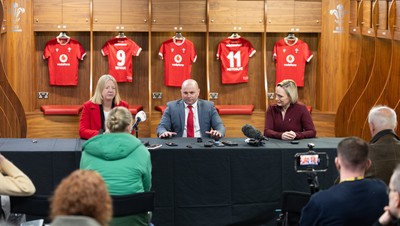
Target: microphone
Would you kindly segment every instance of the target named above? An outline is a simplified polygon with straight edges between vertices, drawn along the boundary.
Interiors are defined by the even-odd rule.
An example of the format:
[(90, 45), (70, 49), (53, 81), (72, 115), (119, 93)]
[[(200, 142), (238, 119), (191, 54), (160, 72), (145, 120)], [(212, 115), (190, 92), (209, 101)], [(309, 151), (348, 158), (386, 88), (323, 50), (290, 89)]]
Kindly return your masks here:
[(132, 130), (136, 128), (137, 128), (138, 124), (141, 122), (147, 121), (146, 120), (146, 113), (143, 111), (139, 111), (135, 116), (135, 122), (132, 127)]
[(246, 124), (242, 127), (242, 130), (243, 134), (247, 137), (259, 141), (257, 142), (261, 142), (263, 140), (268, 140), (268, 138), (263, 135), (259, 130), (255, 129), (252, 125)]

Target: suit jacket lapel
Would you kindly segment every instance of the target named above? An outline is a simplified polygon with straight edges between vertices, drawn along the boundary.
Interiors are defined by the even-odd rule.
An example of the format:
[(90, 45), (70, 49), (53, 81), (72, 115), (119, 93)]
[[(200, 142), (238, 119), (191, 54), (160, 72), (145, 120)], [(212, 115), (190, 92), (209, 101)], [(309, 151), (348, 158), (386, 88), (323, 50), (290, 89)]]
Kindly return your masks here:
[(185, 107), (183, 99), (182, 101), (181, 99), (178, 103), (178, 109), (180, 110), (178, 110), (180, 122), (182, 126), (182, 136), (183, 134), (184, 128), (186, 124), (185, 121)]

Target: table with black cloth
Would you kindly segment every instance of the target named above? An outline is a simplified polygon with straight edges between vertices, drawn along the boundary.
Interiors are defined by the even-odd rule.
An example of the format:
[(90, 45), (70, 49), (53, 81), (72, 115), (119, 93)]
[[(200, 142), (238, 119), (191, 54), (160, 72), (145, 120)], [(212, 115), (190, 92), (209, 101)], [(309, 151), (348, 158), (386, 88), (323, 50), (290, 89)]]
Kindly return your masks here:
[[(155, 144), (163, 144), (160, 148), (150, 150), (153, 168), (152, 175), (152, 190), (156, 191), (155, 208), (152, 222), (158, 226), (201, 225), (214, 226), (237, 225), (275, 225), (275, 209), (279, 208), (282, 191), (291, 190), (310, 192), (310, 188), (307, 180), (307, 174), (294, 172), (294, 154), (308, 151), (307, 143), (314, 143), (316, 152), (326, 152), (329, 157), (329, 167), (327, 172), (318, 173), (320, 189), (325, 189), (331, 186), (338, 175), (334, 163), (337, 144), (343, 138), (320, 138), (300, 140), (299, 144), (295, 144), (285, 141), (271, 139), (262, 146), (258, 147), (252, 146), (244, 142), (245, 138), (223, 139), (238, 143), (238, 146), (212, 147), (204, 147), (204, 143), (210, 141), (204, 138), (201, 143), (195, 138), (177, 138), (169, 139), (147, 138), (140, 138), (144, 143)], [(0, 139), (0, 152), (25, 172), (33, 181), (37, 188), (37, 194), (44, 195), (50, 195), (60, 180), (79, 166), (82, 145), (85, 140), (75, 139)], [(167, 146), (165, 142), (175, 142), (179, 146)]]

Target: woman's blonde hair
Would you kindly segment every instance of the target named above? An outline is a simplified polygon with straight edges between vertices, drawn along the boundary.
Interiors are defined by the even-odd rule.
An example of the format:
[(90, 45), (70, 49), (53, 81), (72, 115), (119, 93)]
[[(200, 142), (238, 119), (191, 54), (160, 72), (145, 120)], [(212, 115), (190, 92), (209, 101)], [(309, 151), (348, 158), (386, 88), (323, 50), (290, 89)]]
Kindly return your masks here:
[(112, 132), (125, 132), (128, 125), (130, 125), (132, 121), (132, 116), (130, 112), (127, 108), (123, 107), (114, 107), (110, 112), (106, 120), (106, 124), (108, 129)]
[(298, 94), (297, 87), (296, 83), (292, 80), (290, 79), (286, 79), (277, 84), (277, 87), (282, 87), (285, 91), (286, 94), (290, 97), (291, 101), (292, 104), (296, 103), (298, 99)]
[(87, 216), (93, 218), (103, 226), (106, 226), (111, 219), (113, 214), (112, 207), (112, 200), (109, 194), (105, 183), (100, 174), (95, 171), (87, 170), (75, 170), (70, 175), (63, 179), (57, 187), (51, 200), (51, 211), (50, 218), (53, 219), (61, 215), (74, 215)]
[(116, 104), (118, 105), (121, 100), (119, 93), (118, 86), (117, 82), (114, 77), (108, 74), (105, 74), (100, 77), (97, 83), (95, 92), (91, 99), (90, 99), (93, 103), (98, 104), (102, 104), (103, 97), (102, 96), (102, 91), (104, 90), (106, 82), (110, 80), (114, 82), (116, 94), (114, 98), (114, 104)]

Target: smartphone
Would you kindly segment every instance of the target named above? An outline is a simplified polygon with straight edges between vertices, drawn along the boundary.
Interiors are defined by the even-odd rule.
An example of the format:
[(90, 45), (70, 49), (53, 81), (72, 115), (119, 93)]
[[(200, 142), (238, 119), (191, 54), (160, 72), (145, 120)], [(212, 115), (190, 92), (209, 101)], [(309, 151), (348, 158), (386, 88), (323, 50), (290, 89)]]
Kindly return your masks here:
[(294, 167), (296, 172), (324, 172), (328, 169), (329, 159), (327, 153), (323, 152), (308, 152), (304, 153), (296, 153), (294, 157)]
[(179, 145), (173, 142), (166, 142), (165, 144), (168, 146), (177, 146)]

